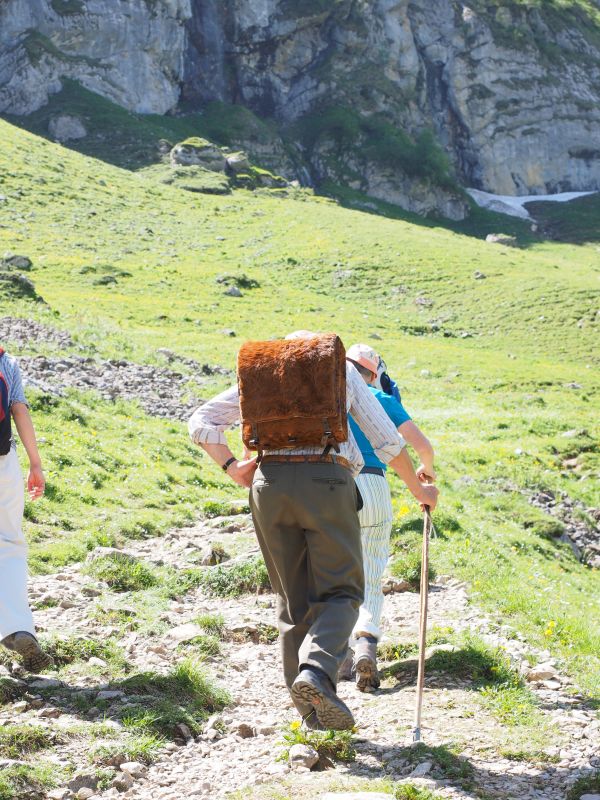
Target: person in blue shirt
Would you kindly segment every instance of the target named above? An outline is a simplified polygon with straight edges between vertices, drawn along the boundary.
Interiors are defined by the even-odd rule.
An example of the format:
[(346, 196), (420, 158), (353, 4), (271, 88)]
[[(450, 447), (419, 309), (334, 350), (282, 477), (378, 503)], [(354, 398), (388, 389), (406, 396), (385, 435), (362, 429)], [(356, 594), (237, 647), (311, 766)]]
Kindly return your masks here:
[[(362, 691), (371, 691), (379, 687), (379, 681), (376, 658), (377, 643), (382, 635), (380, 624), (384, 596), (382, 590), (381, 581), (389, 556), (389, 546), (393, 515), (390, 490), (386, 478), (386, 466), (377, 458), (368, 440), (354, 420), (349, 416), (350, 427), (363, 456), (364, 466), (356, 481), (363, 500), (363, 506), (359, 514), (365, 578), (365, 595), (352, 636), (349, 654), (340, 672), (340, 680), (355, 677), (357, 688)], [(423, 483), (434, 482), (436, 477), (434, 467), (434, 451), (429, 441), (412, 420), (402, 404), (398, 387), (387, 375), (385, 364), (370, 346), (358, 343), (347, 351), (346, 356), (355, 366), (400, 433), (421, 459), (421, 463), (416, 472)]]

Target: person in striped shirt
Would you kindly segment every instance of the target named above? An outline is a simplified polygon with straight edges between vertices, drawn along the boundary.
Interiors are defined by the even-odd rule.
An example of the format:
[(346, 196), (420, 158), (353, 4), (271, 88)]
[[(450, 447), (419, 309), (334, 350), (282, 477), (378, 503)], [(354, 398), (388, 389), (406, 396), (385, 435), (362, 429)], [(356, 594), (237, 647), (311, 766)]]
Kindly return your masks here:
[[(384, 597), (381, 582), (388, 558), (393, 515), (390, 490), (386, 478), (386, 466), (377, 456), (357, 421), (350, 416), (350, 427), (364, 459), (364, 465), (356, 481), (364, 503), (359, 513), (365, 582), (365, 596), (351, 637), (349, 651), (340, 671), (340, 679), (355, 679), (359, 691), (370, 691), (380, 687), (376, 658), (377, 644), (382, 634), (380, 623)], [(365, 344), (355, 344), (347, 352), (347, 359), (353, 363), (371, 392), (404, 439), (417, 453), (422, 462), (415, 472), (423, 483), (435, 482), (434, 452), (430, 442), (411, 419), (402, 404), (398, 393), (391, 394), (381, 390), (381, 358), (371, 347)]]
[(30, 500), (36, 500), (44, 495), (45, 481), (34, 428), (23, 389), (19, 367), (16, 359), (0, 349), (0, 389), (2, 393), (2, 441), (0, 445), (0, 643), (21, 656), (23, 665), (29, 672), (38, 672), (51, 664), (52, 660), (41, 648), (35, 635), (34, 623), (27, 596), (27, 547), (22, 529), (22, 520), (24, 508), (24, 490), (23, 479), (10, 424), (12, 418), (29, 460), (29, 471), (27, 479), (27, 489)]

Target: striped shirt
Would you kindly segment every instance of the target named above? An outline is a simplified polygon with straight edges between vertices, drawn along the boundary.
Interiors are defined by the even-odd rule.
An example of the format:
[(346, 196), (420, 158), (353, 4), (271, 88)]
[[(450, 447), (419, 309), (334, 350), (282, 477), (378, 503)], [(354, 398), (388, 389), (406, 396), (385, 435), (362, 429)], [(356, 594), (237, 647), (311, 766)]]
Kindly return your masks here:
[[(347, 410), (358, 423), (381, 461), (386, 464), (402, 452), (405, 442), (354, 366), (346, 361), (346, 398)], [(197, 409), (189, 420), (188, 427), (191, 439), (196, 444), (227, 444), (224, 431), (240, 421), (240, 411), (238, 386), (233, 386), (207, 402)], [(354, 476), (360, 473), (364, 462), (351, 430), (348, 429), (348, 440), (340, 445), (340, 454), (352, 464)], [(322, 446), (301, 447), (276, 450), (265, 450), (269, 455), (302, 454), (318, 455), (322, 453)]]
[[(15, 403), (22, 403), (27, 404), (24, 392), (20, 370), (16, 359), (5, 353), (0, 358), (0, 371), (3, 375), (6, 381), (8, 388), (8, 395), (9, 409)], [(16, 450), (16, 443), (13, 435), (11, 447)]]

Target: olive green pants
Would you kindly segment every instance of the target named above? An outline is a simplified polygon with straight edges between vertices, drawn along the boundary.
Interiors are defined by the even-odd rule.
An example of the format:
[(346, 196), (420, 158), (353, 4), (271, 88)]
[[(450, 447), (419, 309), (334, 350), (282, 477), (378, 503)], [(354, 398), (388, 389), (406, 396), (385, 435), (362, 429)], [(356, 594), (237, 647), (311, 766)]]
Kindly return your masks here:
[(278, 599), (278, 623), (286, 685), (290, 687), (298, 673), (300, 664), (324, 669), (336, 687), (338, 670), (346, 654), (347, 643), (357, 618), (364, 591), (360, 528), (356, 506), (356, 487), (350, 471), (337, 464), (268, 462), (257, 468), (250, 494), (250, 503), (256, 531), (272, 585)]

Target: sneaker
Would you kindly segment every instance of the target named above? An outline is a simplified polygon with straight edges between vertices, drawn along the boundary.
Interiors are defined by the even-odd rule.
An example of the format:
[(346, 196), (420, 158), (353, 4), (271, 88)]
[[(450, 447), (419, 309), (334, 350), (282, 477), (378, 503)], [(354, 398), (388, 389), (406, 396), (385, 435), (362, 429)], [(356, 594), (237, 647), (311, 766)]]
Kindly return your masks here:
[(377, 640), (373, 637), (359, 637), (355, 648), (354, 661), (354, 665), (356, 676), (356, 685), (359, 690), (363, 692), (370, 692), (375, 690), (380, 687), (380, 682), (376, 660), (377, 646)]
[(353, 666), (354, 656), (354, 651), (349, 647), (345, 658), (340, 667), (338, 674), (338, 681), (350, 681), (354, 679), (354, 670)]
[(33, 634), (22, 631), (18, 631), (4, 638), (1, 642), (5, 647), (21, 656), (23, 666), (28, 672), (37, 673), (49, 667), (53, 662), (51, 657), (42, 650), (37, 640)]
[(355, 723), (352, 713), (345, 704), (337, 695), (330, 679), (323, 671), (313, 668), (303, 668), (291, 686), (291, 691), (294, 699), (309, 704), (313, 706), (319, 723), (326, 729), (343, 730), (351, 729)]

